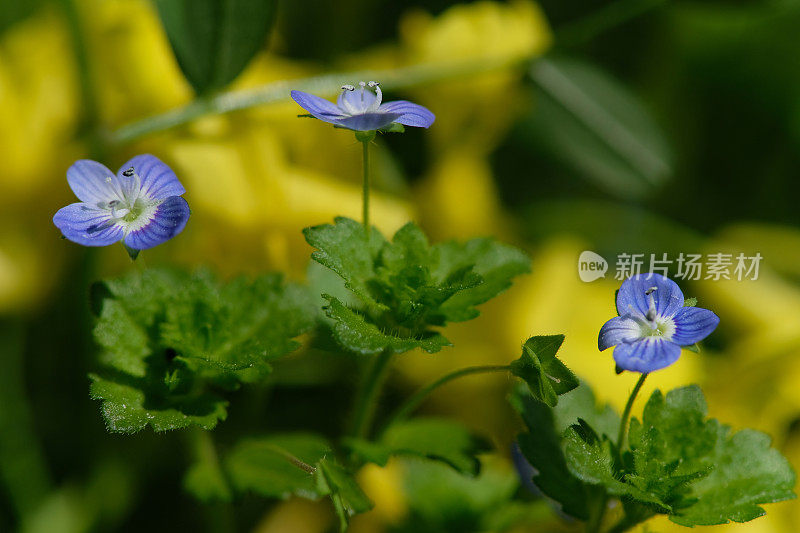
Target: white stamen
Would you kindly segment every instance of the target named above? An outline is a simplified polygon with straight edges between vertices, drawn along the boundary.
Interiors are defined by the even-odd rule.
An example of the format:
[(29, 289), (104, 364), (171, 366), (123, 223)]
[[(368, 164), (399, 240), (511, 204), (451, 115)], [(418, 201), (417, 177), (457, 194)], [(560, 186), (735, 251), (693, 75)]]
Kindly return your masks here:
[(341, 88), (344, 91), (354, 91), (355, 89), (356, 88), (352, 85), (346, 84), (347, 85), (342, 85)]
[(654, 300), (653, 294), (658, 288), (654, 286), (645, 291), (645, 295), (649, 297), (649, 307), (645, 315), (646, 319), (652, 323), (655, 329), (655, 321), (657, 314), (657, 312)]
[(375, 81), (370, 81), (369, 83), (368, 81), (368, 86), (372, 88), (378, 87), (380, 84), (379, 82)]

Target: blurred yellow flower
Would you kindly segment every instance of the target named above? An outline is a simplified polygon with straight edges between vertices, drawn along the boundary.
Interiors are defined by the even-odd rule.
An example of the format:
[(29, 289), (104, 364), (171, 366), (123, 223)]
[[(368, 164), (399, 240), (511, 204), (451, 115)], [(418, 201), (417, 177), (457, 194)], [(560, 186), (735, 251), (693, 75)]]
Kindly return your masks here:
[(0, 36), (0, 100), (3, 104), (0, 114), (0, 157), (3, 161), (3, 170), (0, 174), (0, 205), (4, 209), (9, 205), (35, 200), (42, 204), (41, 194), (45, 185), (51, 185), (63, 178), (66, 167), (59, 168), (76, 151), (73, 145), (78, 119), (78, 92), (70, 36), (62, 19), (48, 9), (14, 25)]
[(431, 130), (431, 136), (439, 144), (451, 143), (455, 140), (485, 154), (491, 151), (527, 99), (519, 82), (523, 68), (516, 68), (515, 64), (542, 54), (551, 44), (552, 36), (543, 13), (537, 4), (526, 0), (517, 0), (507, 3), (485, 1), (453, 6), (438, 17), (433, 17), (421, 11), (410, 12), (401, 22), (401, 37), (408, 64), (458, 65), (467, 62), (503, 63), (504, 68), (463, 79), (426, 85), (424, 90), (415, 91), (415, 100), (428, 107), (437, 115), (436, 127)]

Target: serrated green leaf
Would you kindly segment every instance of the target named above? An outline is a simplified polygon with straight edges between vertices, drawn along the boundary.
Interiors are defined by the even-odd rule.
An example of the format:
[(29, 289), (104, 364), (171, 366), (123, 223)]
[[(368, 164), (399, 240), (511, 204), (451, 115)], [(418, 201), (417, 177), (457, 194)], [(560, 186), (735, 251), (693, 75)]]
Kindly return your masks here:
[(271, 360), (297, 347), (294, 337), (313, 326), (315, 313), (311, 298), (307, 291), (295, 285), (283, 283), (279, 275), (266, 275), (251, 281), (241, 278), (226, 284), (219, 283), (206, 271), (190, 275), (177, 271), (153, 269), (96, 285), (93, 290), (93, 307), (99, 316), (94, 331), (95, 338), (103, 350), (99, 359), (108, 369), (93, 377), (92, 397), (104, 400), (103, 409), (110, 431), (135, 432), (149, 424), (158, 431), (181, 428), (194, 424), (209, 429), (225, 416), (225, 402), (213, 391), (217, 388), (234, 388), (240, 384), (256, 380), (269, 373)]
[(166, 388), (162, 388), (154, 381), (117, 374), (113, 379), (90, 373), (91, 382), (90, 394), (93, 399), (102, 400), (101, 409), (109, 432), (134, 433), (149, 425), (157, 432), (173, 430), (195, 425), (205, 429), (213, 429), (221, 419), (225, 421), (227, 402), (211, 393), (168, 396)]
[(671, 390), (665, 397), (656, 390), (646, 405), (641, 422), (633, 420), (629, 431), (635, 472), (629, 476), (631, 482), (672, 505), (674, 511), (669, 515), (672, 521), (686, 526), (723, 524), (729, 521), (744, 522), (765, 514), (759, 505), (794, 498), (795, 475), (787, 460), (776, 450), (770, 447), (770, 438), (761, 432), (747, 429), (731, 434), (730, 429), (713, 419), (705, 419), (707, 410), (703, 394), (697, 385)]
[(274, 17), (276, 4), (275, 0), (155, 0), (165, 30), (182, 71), (197, 93), (202, 94), (224, 87), (242, 71), (252, 58), (264, 45)]
[(536, 471), (532, 480), (543, 493), (560, 504), (564, 513), (583, 520), (589, 517), (589, 487), (569, 471), (561, 444), (561, 436), (563, 432), (556, 427), (552, 409), (532, 397), (528, 388), (521, 384), (514, 389), (509, 401), (522, 418), (529, 431), (517, 436), (517, 442), (523, 455)]
[(558, 405), (552, 411), (557, 434), (563, 434), (567, 428), (577, 423), (579, 419), (585, 420), (595, 431), (598, 435), (616, 439), (620, 423), (620, 415), (608, 404), (599, 405), (590, 386), (583, 381), (578, 387), (560, 397)]
[(177, 295), (167, 309), (166, 319), (161, 329), (161, 342), (172, 348), (192, 367), (210, 375), (233, 374), (238, 382), (255, 382), (271, 372), (271, 361), (299, 347), (299, 343), (293, 338), (310, 329), (314, 321), (313, 304), (307, 291), (294, 284), (284, 284), (281, 275), (267, 275), (251, 280), (239, 278), (220, 286), (211, 276), (199, 275)]
[(578, 387), (579, 383), (577, 377), (555, 356), (564, 340), (564, 335), (552, 335), (550, 336), (537, 336), (529, 338), (524, 345), (521, 357), (510, 364), (512, 374), (525, 381), (534, 397), (552, 407), (558, 403), (558, 396), (566, 393)]
[(614, 461), (612, 444), (608, 438), (598, 436), (585, 420), (578, 418), (578, 423), (569, 427), (564, 434), (563, 439), (564, 451), (568, 469), (575, 477), (586, 483), (602, 485), (608, 488), (611, 493), (620, 494), (625, 492), (623, 483), (616, 478), (614, 470)]
[(479, 314), (474, 306), (484, 302), (508, 287), (513, 276), (529, 270), (529, 259), (520, 251), (487, 239), (476, 239), (463, 244), (451, 242), (431, 246), (422, 231), (412, 222), (401, 228), (389, 243), (372, 227), (368, 241), (363, 225), (349, 219), (337, 217), (335, 224), (311, 227), (304, 230), (307, 242), (316, 248), (311, 258), (336, 272), (361, 302), (361, 308), (346, 308), (333, 302), (327, 315), (336, 320), (337, 339), (347, 348), (360, 353), (376, 353), (385, 350), (404, 351), (420, 346), (430, 352), (439, 350), (447, 341), (432, 328), (444, 326), (449, 322), (468, 320)]
[(345, 286), (359, 297), (365, 304), (381, 307), (379, 303), (373, 299), (367, 285), (368, 280), (374, 277), (375, 259), (386, 245), (387, 242), (377, 229), (372, 227), (367, 241), (363, 225), (351, 219), (343, 217), (336, 217), (334, 225), (326, 224), (304, 228), (303, 233), (308, 244), (316, 249), (311, 256), (313, 260), (337, 273), (345, 282)]
[(335, 510), (340, 522), (340, 530), (345, 531), (349, 524), (350, 516), (372, 510), (373, 504), (358, 485), (353, 476), (333, 459), (323, 458), (317, 463), (316, 477), (318, 489), (323, 494), (327, 493), (331, 498)]
[(334, 336), (340, 344), (357, 353), (366, 354), (373, 354), (388, 350), (397, 353), (405, 352), (419, 347), (429, 353), (436, 353), (446, 346), (451, 346), (450, 342), (440, 334), (432, 332), (426, 332), (419, 338), (410, 338), (385, 333), (379, 330), (376, 325), (368, 322), (365, 316), (347, 307), (334, 297), (327, 295), (322, 295), (329, 301), (329, 305), (326, 309), (327, 316), (335, 320), (333, 331)]
[(365, 460), (384, 466), (392, 455), (417, 456), (440, 461), (449, 465), (463, 474), (476, 475), (481, 467), (476, 455), (489, 449), (487, 442), (475, 436), (460, 424), (452, 420), (431, 418), (416, 418), (395, 423), (386, 430), (377, 442), (351, 440), (348, 444), (350, 448)]
[(285, 499), (295, 495), (310, 499), (317, 499), (326, 494), (324, 491), (320, 492), (315, 475), (300, 468), (291, 461), (287, 453), (312, 466), (316, 464), (332, 453), (329, 443), (322, 437), (312, 434), (281, 434), (247, 439), (237, 444), (226, 456), (223, 463), (226, 474), (237, 492), (253, 492), (265, 497)]
[(456, 322), (471, 320), (480, 314), (475, 307), (491, 299), (509, 288), (514, 277), (530, 272), (530, 259), (523, 251), (487, 238), (476, 238), (463, 243), (451, 241), (437, 245), (440, 257), (437, 275), (441, 276), (445, 272), (451, 272), (472, 266), (473, 271), (481, 277), (483, 283), (458, 293), (443, 304), (442, 311), (447, 321)]

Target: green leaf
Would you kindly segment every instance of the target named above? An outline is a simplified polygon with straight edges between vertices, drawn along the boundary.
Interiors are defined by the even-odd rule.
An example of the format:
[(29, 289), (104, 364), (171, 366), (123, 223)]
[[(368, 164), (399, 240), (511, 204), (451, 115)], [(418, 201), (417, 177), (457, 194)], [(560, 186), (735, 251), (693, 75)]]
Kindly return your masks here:
[(696, 306), (698, 301), (696, 297), (692, 297), (685, 299), (683, 306), (686, 307), (694, 307)]
[(579, 175), (611, 193), (623, 198), (642, 197), (652, 192), (669, 178), (674, 171), (671, 152), (659, 127), (636, 96), (606, 73), (587, 63), (562, 57), (551, 57), (535, 60), (530, 73), (536, 87), (536, 104), (530, 116), (521, 125), (518, 135), (541, 146), (556, 159)]
[(483, 281), (456, 294), (442, 305), (442, 311), (448, 321), (453, 322), (467, 321), (477, 317), (481, 313), (474, 307), (491, 299), (509, 288), (514, 277), (530, 272), (530, 259), (522, 250), (500, 243), (488, 238), (476, 238), (463, 243), (452, 241), (445, 242), (436, 246), (439, 253), (439, 264), (437, 275), (444, 278), (446, 272), (457, 272), (461, 269), (471, 268)]
[(161, 329), (162, 342), (176, 351), (191, 367), (212, 375), (231, 375), (241, 382), (257, 382), (271, 372), (270, 361), (289, 353), (300, 346), (293, 338), (311, 328), (314, 322), (313, 303), (307, 291), (296, 285), (283, 283), (281, 275), (265, 275), (253, 280), (239, 278), (220, 286), (210, 275), (196, 275), (192, 283), (176, 294), (168, 308), (166, 320)]
[(502, 513), (507, 512), (519, 487), (519, 480), (516, 473), (505, 460), (491, 455), (482, 457), (483, 468), (478, 476), (463, 475), (443, 463), (417, 458), (403, 458), (402, 463), (404, 492), (409, 511), (404, 531), (447, 532), (503, 531), (492, 527)]
[(320, 493), (329, 494), (340, 522), (340, 531), (345, 531), (348, 526), (350, 516), (372, 510), (373, 504), (360, 488), (351, 474), (333, 460), (323, 457), (317, 464), (317, 485)]
[(475, 239), (463, 244), (449, 242), (431, 246), (423, 233), (416, 225), (409, 223), (399, 230), (390, 243), (373, 227), (368, 237), (362, 225), (350, 219), (337, 218), (335, 224), (311, 227), (304, 230), (307, 242), (316, 248), (311, 258), (336, 272), (361, 302), (360, 307), (345, 307), (338, 298), (327, 297), (331, 304), (327, 310), (328, 316), (336, 321), (334, 328), (336, 339), (348, 349), (360, 353), (376, 353), (387, 349), (398, 352), (420, 347), (432, 353), (449, 343), (433, 328), (444, 326), (449, 322), (469, 320), (479, 314), (475, 307), (509, 287), (512, 277), (529, 270), (529, 258), (519, 250), (485, 239)]
[(275, 0), (155, 0), (163, 26), (181, 69), (197, 94), (205, 94), (224, 87), (238, 76), (257, 52), (264, 46), (274, 18), (276, 4)]
[[(519, 384), (514, 390), (509, 401), (522, 418), (529, 432), (518, 435), (517, 440), (521, 452), (536, 471), (532, 480), (543, 493), (560, 504), (564, 513), (583, 520), (589, 518), (589, 486), (572, 474), (568, 468), (561, 443), (563, 429), (559, 430), (556, 426), (553, 409), (532, 397), (528, 388)], [(575, 390), (584, 389), (584, 385)], [(559, 402), (560, 407), (565, 402)], [(591, 410), (595, 408), (592, 403)]]
[(330, 295), (323, 295), (330, 303), (325, 310), (328, 317), (334, 319), (333, 334), (338, 343), (357, 353), (366, 354), (372, 354), (390, 350), (395, 353), (402, 353), (419, 347), (429, 353), (439, 352), (443, 347), (451, 345), (449, 341), (440, 334), (428, 331), (421, 334), (419, 338), (409, 337), (403, 337), (382, 332), (375, 324), (370, 323), (364, 315), (349, 308)]
[(729, 521), (744, 522), (761, 516), (765, 511), (758, 505), (794, 498), (795, 475), (787, 460), (776, 450), (770, 447), (770, 438), (761, 432), (747, 429), (731, 434), (730, 428), (712, 419), (705, 419), (707, 408), (702, 392), (696, 385), (672, 390), (664, 397), (660, 391), (655, 391), (646, 405), (641, 422), (632, 419), (630, 440), (635, 472), (628, 477), (631, 483), (655, 495), (673, 507), (672, 521), (685, 526), (723, 524)]
[(617, 477), (615, 473), (613, 445), (608, 437), (600, 437), (584, 419), (578, 419), (578, 423), (567, 429), (563, 436), (565, 457), (569, 471), (577, 478), (586, 483), (603, 486), (612, 494), (626, 494), (626, 486)]
[(348, 444), (360, 457), (384, 467), (392, 455), (417, 456), (439, 461), (447, 464), (461, 473), (475, 475), (479, 472), (480, 463), (476, 455), (489, 449), (488, 443), (472, 434), (459, 423), (446, 419), (418, 418), (399, 422), (388, 428), (377, 442), (351, 440)]
[(552, 407), (558, 403), (558, 396), (566, 393), (578, 387), (579, 383), (577, 377), (555, 356), (564, 340), (564, 335), (552, 335), (550, 336), (537, 336), (529, 338), (524, 345), (521, 357), (510, 365), (512, 374), (525, 381), (534, 397)]
[(375, 259), (388, 243), (376, 228), (371, 228), (368, 241), (363, 225), (351, 219), (337, 216), (333, 225), (327, 224), (305, 228), (303, 232), (307, 243), (316, 249), (311, 256), (313, 260), (337, 273), (345, 282), (345, 286), (354, 293), (367, 305), (379, 306), (378, 302), (373, 299), (367, 286), (368, 280), (374, 277)]
[(286, 499), (293, 495), (316, 500), (328, 493), (319, 489), (315, 475), (304, 470), (293, 463), (288, 454), (312, 466), (316, 464), (332, 453), (328, 442), (320, 436), (303, 433), (275, 435), (248, 439), (238, 443), (226, 456), (223, 463), (226, 474), (237, 492), (253, 492), (264, 497)]
[(103, 400), (103, 410), (108, 428), (113, 431), (135, 432), (149, 425), (159, 431), (196, 425), (209, 429), (225, 416), (226, 402), (218, 395), (219, 389), (228, 389), (263, 378), (270, 370), (270, 361), (296, 348), (298, 344), (293, 338), (310, 328), (314, 322), (314, 307), (307, 291), (295, 285), (283, 283), (279, 275), (266, 275), (251, 281), (242, 277), (223, 285), (205, 271), (190, 275), (177, 271), (153, 269), (96, 285), (92, 291), (93, 307), (99, 316), (94, 331), (95, 339), (103, 350), (99, 358), (105, 369), (92, 377), (91, 397)]
[(227, 403), (222, 398), (210, 393), (186, 395), (169, 395), (167, 390), (154, 380), (117, 374), (112, 379), (95, 374), (90, 374), (91, 383), (90, 396), (94, 399), (103, 401), (101, 409), (109, 432), (134, 433), (149, 425), (158, 432), (183, 428), (193, 425), (209, 430), (214, 428), (220, 420), (225, 420)]
[(591, 387), (583, 381), (577, 388), (559, 397), (559, 403), (552, 411), (555, 425), (555, 429), (558, 434), (562, 434), (571, 426), (577, 423), (580, 418), (590, 425), (598, 435), (616, 439), (620, 423), (620, 415), (608, 404), (598, 405)]

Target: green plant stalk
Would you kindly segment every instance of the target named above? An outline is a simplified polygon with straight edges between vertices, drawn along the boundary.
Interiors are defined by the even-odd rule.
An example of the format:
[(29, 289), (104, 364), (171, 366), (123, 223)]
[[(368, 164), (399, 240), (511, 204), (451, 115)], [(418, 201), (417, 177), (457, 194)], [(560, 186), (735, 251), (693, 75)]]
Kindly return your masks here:
[(628, 399), (623, 412), (617, 439), (616, 442), (619, 454), (621, 455), (627, 433), (628, 423), (634, 401), (640, 390), (641, 389), (648, 374), (647, 373), (643, 373), (637, 382)]
[(362, 141), (363, 151), (363, 197), (362, 201), (363, 209), (363, 223), (368, 242), (369, 240), (370, 232), (369, 209), (369, 162), (368, 149), (369, 141)]
[(458, 378), (470, 375), (485, 373), (504, 372), (510, 371), (510, 365), (484, 365), (480, 366), (468, 367), (454, 371), (439, 378), (421, 389), (407, 399), (390, 418), (383, 428), (388, 428), (393, 424), (404, 419), (420, 406), (420, 404), (435, 390), (445, 384)]
[(430, 64), (414, 65), (392, 69), (356, 71), (336, 73), (307, 78), (274, 82), (250, 89), (226, 92), (214, 96), (197, 99), (182, 107), (136, 121), (123, 126), (110, 134), (106, 140), (112, 145), (126, 144), (144, 136), (182, 125), (209, 114), (222, 114), (266, 104), (288, 101), (290, 91), (294, 89), (326, 96), (334, 96), (342, 83), (351, 80), (379, 80), (384, 90), (402, 89), (426, 85), (440, 81), (465, 78), (501, 69), (520, 66), (532, 57), (516, 56), (463, 61), (446, 64)]
[(303, 461), (283, 448), (273, 444), (267, 444), (265, 447), (279, 454), (292, 464), (302, 470), (310, 474), (314, 474), (316, 472), (316, 468)]
[(360, 438), (365, 438), (369, 436), (379, 396), (386, 378), (389, 362), (393, 354), (392, 351), (386, 350), (374, 359), (363, 381), (356, 400), (351, 435)]
[[(627, 401), (623, 411), (616, 443), (619, 463), (621, 463), (622, 450), (627, 433), (628, 424), (633, 404), (638, 394), (641, 389), (648, 374), (644, 373), (640, 377), (634, 387)], [(586, 531), (590, 533), (596, 533), (600, 531), (608, 502), (608, 495), (605, 495), (599, 500), (601, 504), (592, 515), (586, 526)], [(618, 525), (623, 524), (624, 518)]]

